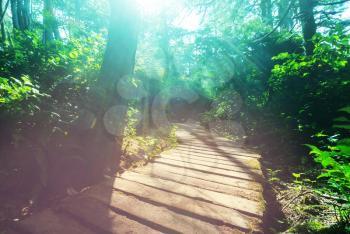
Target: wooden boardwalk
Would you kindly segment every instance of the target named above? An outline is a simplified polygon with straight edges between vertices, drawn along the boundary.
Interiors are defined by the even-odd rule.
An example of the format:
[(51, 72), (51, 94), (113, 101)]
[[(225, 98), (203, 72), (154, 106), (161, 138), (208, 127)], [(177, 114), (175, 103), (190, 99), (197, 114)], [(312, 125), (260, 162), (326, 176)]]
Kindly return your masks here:
[(228, 140), (214, 136), (196, 124), (182, 124), (179, 129), (177, 135), (181, 142), (175, 149), (162, 153), (161, 157), (144, 167), (135, 169), (124, 173), (120, 176), (110, 179), (79, 194), (61, 201), (57, 206), (47, 209), (19, 223), (16, 229), (17, 233), (62, 234), (117, 233), (210, 233), (262, 233), (262, 218), (264, 211), (264, 202), (262, 194), (262, 184), (263, 178), (258, 155), (240, 147), (236, 147)]

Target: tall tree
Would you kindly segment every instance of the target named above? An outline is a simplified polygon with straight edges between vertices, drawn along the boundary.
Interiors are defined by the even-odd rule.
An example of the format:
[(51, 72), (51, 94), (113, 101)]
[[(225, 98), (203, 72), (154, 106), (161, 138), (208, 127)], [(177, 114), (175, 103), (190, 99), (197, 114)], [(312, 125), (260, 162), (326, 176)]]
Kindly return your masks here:
[(29, 29), (31, 24), (31, 0), (23, 0), (22, 6), (22, 14), (23, 28), (25, 29)]
[(16, 29), (20, 29), (18, 18), (17, 2), (17, 0), (11, 0), (11, 8), (12, 20), (13, 28)]
[(261, 0), (260, 4), (261, 10), (261, 15), (264, 22), (270, 25), (273, 25), (273, 17), (272, 13), (273, 9), (273, 5), (271, 0)]
[[(111, 116), (107, 114), (117, 105), (127, 107), (128, 103), (118, 92), (117, 86), (121, 79), (126, 79), (127, 76), (133, 73), (138, 39), (138, 24), (136, 8), (129, 0), (110, 0), (111, 12), (109, 32), (107, 45), (101, 70), (101, 77), (99, 81), (99, 85), (104, 95), (102, 100), (103, 104), (98, 117), (99, 121), (97, 137), (111, 142), (106, 142), (114, 148), (108, 153), (109, 159), (112, 159), (112, 170), (119, 164), (123, 139), (124, 124), (126, 115), (127, 108), (118, 108), (115, 114), (117, 116)], [(110, 117), (115, 120), (110, 122), (118, 127), (116, 132), (111, 132), (106, 125), (110, 121)], [(107, 144), (104, 142), (99, 141), (101, 144)]]
[(174, 56), (171, 50), (170, 44), (171, 36), (171, 29), (166, 15), (162, 13), (161, 18), (161, 32), (159, 44), (164, 56), (164, 64), (165, 68), (164, 77), (165, 79), (179, 75), (178, 74), (174, 60)]
[(2, 42), (6, 40), (6, 36), (4, 20), (7, 9), (10, 2), (10, 0), (7, 0), (5, 6), (3, 6), (4, 1), (2, 0), (0, 0), (0, 26), (1, 36), (1, 40)]
[(60, 39), (60, 36), (58, 28), (58, 23), (56, 18), (54, 14), (53, 1), (51, 0), (44, 0), (43, 20), (44, 29), (43, 38), (44, 43), (57, 39)]
[(16, 29), (23, 30), (25, 30), (29, 29), (31, 21), (31, 14), (30, 10), (31, 6), (31, 1), (29, 0), (11, 0), (11, 8), (13, 27)]
[(278, 5), (278, 18), (280, 22), (280, 28), (283, 29), (289, 30), (292, 28), (293, 24), (293, 20), (292, 18), (293, 14), (292, 7), (294, 0), (279, 0)]
[(315, 0), (299, 0), (300, 16), (301, 16), (302, 28), (305, 46), (306, 52), (309, 55), (313, 54), (314, 46), (313, 42), (312, 41), (313, 36), (316, 34), (317, 28), (316, 22), (315, 20), (314, 9), (316, 5), (316, 4)]
[(30, 0), (17, 0), (17, 15), (20, 29), (23, 30), (29, 29), (30, 23)]

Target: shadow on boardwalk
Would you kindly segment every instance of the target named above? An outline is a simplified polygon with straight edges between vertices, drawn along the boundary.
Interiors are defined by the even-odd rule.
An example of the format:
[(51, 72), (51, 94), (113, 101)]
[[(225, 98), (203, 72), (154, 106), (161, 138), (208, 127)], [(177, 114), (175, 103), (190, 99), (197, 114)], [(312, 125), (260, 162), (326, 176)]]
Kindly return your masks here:
[(145, 167), (134, 169), (114, 178), (109, 178), (104, 182), (89, 189), (75, 196), (67, 198), (55, 206), (33, 216), (23, 221), (14, 227), (13, 233), (64, 233), (68, 234), (91, 233), (261, 233), (264, 210), (263, 189), (262, 185), (264, 181), (259, 161), (260, 156), (242, 147), (236, 147), (228, 140), (214, 136), (195, 123), (179, 125), (179, 129), (177, 133), (180, 143), (177, 148), (166, 152)]

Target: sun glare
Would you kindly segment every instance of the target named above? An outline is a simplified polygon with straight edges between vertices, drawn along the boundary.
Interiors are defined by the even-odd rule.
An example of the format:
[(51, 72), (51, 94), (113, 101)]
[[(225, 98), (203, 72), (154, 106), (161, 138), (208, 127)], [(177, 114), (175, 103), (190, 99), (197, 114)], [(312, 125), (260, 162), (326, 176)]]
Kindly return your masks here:
[(180, 1), (176, 0), (137, 0), (138, 6), (140, 6), (140, 10), (145, 17), (151, 17), (156, 15), (160, 15), (162, 13), (167, 12), (171, 13), (178, 12), (178, 15), (172, 23), (176, 27), (182, 28), (190, 31), (194, 31), (199, 28), (200, 22), (200, 16), (195, 12), (190, 11), (183, 6)]
[(139, 7), (140, 5), (140, 10), (146, 15), (152, 15), (156, 14), (160, 12), (162, 8), (166, 6), (166, 3), (169, 1), (163, 0), (137, 0)]
[(174, 26), (185, 29), (189, 31), (194, 31), (198, 29), (200, 25), (201, 21), (199, 14), (195, 13), (197, 12), (191, 12), (185, 11), (180, 15), (178, 16), (174, 22)]

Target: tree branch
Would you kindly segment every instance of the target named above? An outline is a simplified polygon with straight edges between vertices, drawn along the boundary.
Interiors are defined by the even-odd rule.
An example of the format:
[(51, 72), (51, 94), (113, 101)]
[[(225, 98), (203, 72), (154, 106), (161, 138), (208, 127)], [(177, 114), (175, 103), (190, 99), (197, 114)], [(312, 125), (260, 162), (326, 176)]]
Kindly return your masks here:
[(328, 6), (341, 4), (345, 3), (350, 2), (350, 0), (342, 0), (340, 1), (328, 3), (318, 3), (318, 5), (323, 6)]
[(260, 42), (264, 40), (274, 33), (282, 24), (284, 20), (285, 20), (288, 15), (294, 4), (294, 1), (291, 1), (288, 8), (279, 22), (273, 29), (273, 30), (262, 37), (254, 41), (255, 43)]
[(5, 15), (10, 2), (10, 0), (7, 0), (5, 7), (3, 12), (0, 12), (1, 13), (0, 20), (0, 25), (2, 23)]

